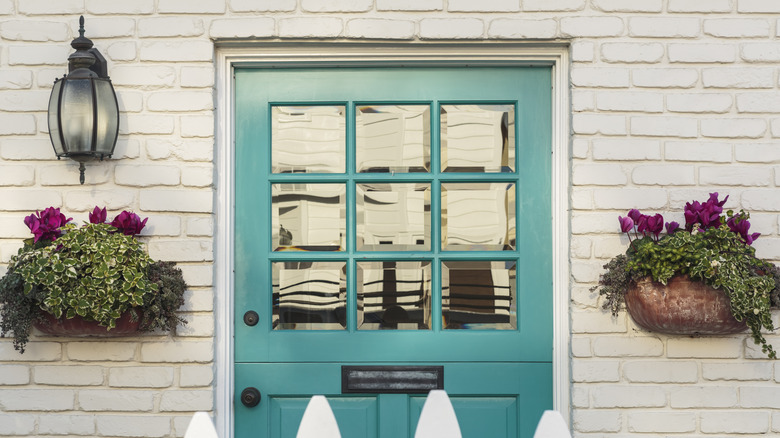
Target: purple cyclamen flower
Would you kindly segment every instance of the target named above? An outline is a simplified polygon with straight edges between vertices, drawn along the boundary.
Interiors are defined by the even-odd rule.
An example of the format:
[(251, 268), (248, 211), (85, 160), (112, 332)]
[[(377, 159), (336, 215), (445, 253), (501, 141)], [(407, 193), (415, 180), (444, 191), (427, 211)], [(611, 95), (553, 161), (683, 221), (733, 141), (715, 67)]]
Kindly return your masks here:
[(718, 201), (718, 192), (713, 192), (715, 193), (710, 193), (710, 196), (707, 202), (710, 202), (722, 208), (724, 204), (725, 204), (729, 197), (729, 195), (726, 196), (722, 201)]
[(144, 227), (148, 219), (148, 218), (141, 220), (137, 214), (123, 210), (110, 224), (126, 235), (133, 236), (140, 233)]
[(646, 222), (647, 224), (647, 230), (655, 236), (657, 237), (663, 229), (664, 220), (661, 214), (657, 214), (653, 216), (647, 216)]
[(34, 235), (34, 243), (42, 239), (53, 241), (57, 239), (62, 233), (60, 228), (73, 218), (67, 218), (60, 212), (59, 208), (50, 207), (40, 212), (36, 211), (36, 213), (29, 216), (25, 217), (24, 222)]
[(102, 210), (97, 205), (90, 214), (89, 212), (89, 222), (93, 224), (101, 224), (106, 222), (107, 218), (107, 212), (105, 206)]
[(684, 214), (686, 222), (686, 228), (690, 230), (694, 227), (692, 226), (699, 221), (699, 214), (702, 209), (702, 205), (697, 201), (693, 201), (693, 203), (686, 203), (684, 210)]
[(675, 233), (680, 227), (679, 223), (676, 222), (676, 221), (672, 221), (665, 224), (666, 231), (668, 235), (671, 235)]
[(639, 219), (642, 215), (637, 209), (632, 209), (628, 212), (627, 216), (632, 219), (633, 223), (638, 223)]
[(720, 214), (722, 211), (722, 207), (718, 207), (716, 203), (710, 203), (708, 200), (703, 206), (702, 210), (699, 214), (699, 222), (702, 226), (703, 229), (706, 229), (719, 226), (720, 222)]
[(739, 234), (743, 239), (747, 245), (751, 245), (762, 233), (749, 233), (750, 223), (748, 220), (739, 220), (735, 217), (733, 217), (728, 220), (727, 224), (732, 232)]
[(633, 228), (634, 224), (633, 220), (629, 217), (623, 217), (619, 216), (618, 218), (620, 223), (621, 231), (626, 233), (630, 232)]
[(648, 216), (644, 215), (639, 215), (638, 220), (637, 222), (636, 220), (637, 230), (640, 233), (644, 233), (647, 229), (647, 220)]

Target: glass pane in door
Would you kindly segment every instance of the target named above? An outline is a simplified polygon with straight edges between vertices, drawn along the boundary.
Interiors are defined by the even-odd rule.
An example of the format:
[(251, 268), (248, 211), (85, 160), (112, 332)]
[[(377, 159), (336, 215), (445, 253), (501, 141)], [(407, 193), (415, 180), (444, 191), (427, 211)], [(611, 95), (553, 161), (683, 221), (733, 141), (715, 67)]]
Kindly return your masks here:
[(430, 184), (410, 184), (358, 184), (356, 188), (357, 238), (357, 249), (365, 251), (375, 250), (388, 251), (406, 251), (419, 250), (428, 251), (430, 247)]
[(442, 265), (442, 313), (443, 329), (499, 329), (508, 330), (517, 328), (516, 281), (516, 263), (512, 261), (444, 261)]
[(514, 105), (499, 105), (483, 104), (481, 105), (441, 105), (440, 111), (441, 153), (441, 168), (443, 172), (513, 172), (515, 157), (515, 116)]
[(271, 112), (271, 135), (272, 173), (345, 173), (346, 130), (345, 109), (344, 105), (328, 106), (273, 106)]
[(431, 263), (427, 261), (371, 261), (373, 262), (357, 262), (357, 292), (358, 324), (359, 330), (373, 330), (392, 329), (407, 330), (430, 329), (431, 307)]
[(272, 217), (271, 242), (275, 251), (297, 250), (310, 251), (341, 251), (344, 247), (346, 220), (345, 198), (346, 192), (344, 184), (323, 184), (315, 183), (301, 184), (272, 184)]
[(272, 264), (273, 310), (272, 325), (274, 330), (343, 330), (346, 326), (346, 263), (339, 261), (331, 262), (276, 262)]
[(356, 111), (356, 167), (358, 172), (428, 172), (430, 168), (430, 105), (360, 105)]
[(444, 183), (441, 190), (441, 220), (442, 248), (446, 250), (462, 251), (471, 250), (512, 250), (515, 246), (515, 183)]

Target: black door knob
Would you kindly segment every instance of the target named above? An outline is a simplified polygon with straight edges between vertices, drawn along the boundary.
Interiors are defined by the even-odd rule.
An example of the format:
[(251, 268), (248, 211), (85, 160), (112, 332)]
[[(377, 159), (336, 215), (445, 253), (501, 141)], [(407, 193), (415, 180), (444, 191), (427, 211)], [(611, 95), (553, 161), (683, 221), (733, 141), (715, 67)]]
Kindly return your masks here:
[(256, 406), (260, 403), (261, 399), (261, 395), (258, 389), (252, 387), (248, 387), (243, 390), (240, 397), (242, 403), (246, 406), (251, 408)]
[(250, 310), (245, 313), (243, 317), (243, 320), (247, 326), (254, 326), (258, 323), (259, 319), (259, 315), (254, 311)]

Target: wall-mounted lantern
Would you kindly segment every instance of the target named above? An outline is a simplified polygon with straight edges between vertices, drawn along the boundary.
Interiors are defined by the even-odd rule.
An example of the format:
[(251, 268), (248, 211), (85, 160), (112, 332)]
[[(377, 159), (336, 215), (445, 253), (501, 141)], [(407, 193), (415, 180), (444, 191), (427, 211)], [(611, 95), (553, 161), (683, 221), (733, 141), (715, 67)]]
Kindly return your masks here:
[(73, 40), (71, 46), (77, 51), (69, 56), (68, 74), (56, 80), (53, 86), (48, 109), (48, 122), (50, 138), (55, 152), (58, 158), (65, 157), (80, 162), (80, 183), (84, 184), (85, 162), (97, 159), (101, 160), (113, 154), (118, 134), (119, 124), (119, 113), (116, 95), (107, 73), (106, 61), (90, 40), (84, 36), (84, 19), (82, 15), (79, 20), (79, 37)]

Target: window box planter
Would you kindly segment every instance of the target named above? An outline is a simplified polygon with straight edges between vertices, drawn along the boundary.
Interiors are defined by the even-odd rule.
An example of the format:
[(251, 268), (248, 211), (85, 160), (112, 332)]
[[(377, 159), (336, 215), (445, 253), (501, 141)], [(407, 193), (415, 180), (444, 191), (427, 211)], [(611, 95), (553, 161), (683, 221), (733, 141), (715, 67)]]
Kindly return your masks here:
[(52, 315), (45, 312), (41, 312), (41, 320), (34, 321), (34, 327), (45, 335), (56, 336), (79, 337), (113, 337), (132, 336), (138, 334), (142, 319), (139, 311), (134, 319), (129, 311), (122, 314), (120, 318), (116, 320), (116, 327), (109, 330), (104, 326), (100, 326), (96, 321), (90, 321), (78, 316), (69, 319), (65, 318), (56, 318)]
[(645, 329), (653, 332), (678, 335), (718, 335), (739, 333), (747, 329), (747, 324), (736, 320), (732, 315), (729, 298), (725, 293), (698, 281), (693, 281), (687, 276), (675, 276), (664, 285), (647, 277), (635, 283), (628, 291), (625, 297), (626, 306), (629, 314), (636, 324)]
[(729, 196), (721, 201), (715, 191), (705, 202), (695, 201), (686, 203), (684, 209), (685, 227), (673, 221), (665, 223), (662, 214), (646, 215), (633, 208), (625, 217), (618, 217), (620, 228), (628, 237), (629, 246), (624, 254), (617, 255), (604, 266), (605, 271), (595, 288), (605, 298), (603, 306), (616, 316), (625, 301), (629, 313), (639, 326), (661, 333), (690, 335), (738, 333), (744, 329), (743, 321), (750, 330), (753, 340), (769, 358), (777, 358), (777, 354), (764, 336), (763, 331), (774, 331), (772, 308), (780, 307), (780, 268), (769, 261), (758, 258), (752, 244), (761, 233), (750, 233), (749, 212), (722, 209)]
[(153, 261), (136, 237), (147, 221), (128, 211), (121, 212), (111, 223), (106, 223), (106, 210), (96, 207), (89, 216), (89, 222), (78, 228), (56, 208), (51, 207), (24, 218), (35, 237), (27, 240), (16, 256), (12, 257), (5, 275), (0, 278), (0, 337), (13, 333), (14, 347), (22, 354), (34, 326), (46, 335), (115, 337), (158, 330), (173, 331), (180, 324), (186, 323), (176, 312), (184, 302), (183, 295), (187, 287), (181, 271), (171, 262)]

